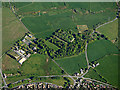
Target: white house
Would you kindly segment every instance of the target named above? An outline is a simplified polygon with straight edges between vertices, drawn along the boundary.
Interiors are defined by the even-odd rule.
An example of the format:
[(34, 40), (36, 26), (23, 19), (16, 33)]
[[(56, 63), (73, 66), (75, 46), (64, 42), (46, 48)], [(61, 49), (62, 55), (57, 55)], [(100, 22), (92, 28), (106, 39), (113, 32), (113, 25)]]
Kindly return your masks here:
[(83, 70), (81, 68), (80, 70), (81, 74), (83, 74)]

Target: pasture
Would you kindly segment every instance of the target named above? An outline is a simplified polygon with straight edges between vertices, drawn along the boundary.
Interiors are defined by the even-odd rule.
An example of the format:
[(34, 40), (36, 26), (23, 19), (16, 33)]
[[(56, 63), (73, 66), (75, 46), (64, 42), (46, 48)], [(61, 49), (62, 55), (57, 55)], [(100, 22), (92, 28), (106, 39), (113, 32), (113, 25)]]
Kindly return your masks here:
[(119, 75), (118, 77), (118, 70), (119, 72), (118, 67), (118, 58), (120, 58), (120, 56), (116, 55), (108, 55), (98, 60), (98, 62), (101, 64), (95, 68), (99, 74), (101, 74), (103, 77), (104, 78), (109, 82), (107, 83), (114, 85), (112, 86), (118, 87), (118, 83), (119, 83), (118, 79)]
[(48, 47), (53, 49), (54, 50), (58, 50), (60, 48), (58, 47), (52, 43), (48, 41), (45, 41), (45, 43)]
[[(70, 8), (80, 8), (92, 11), (93, 12), (100, 11), (101, 10), (105, 10), (107, 8), (111, 9), (115, 9), (116, 7), (116, 3), (114, 2), (78, 2), (80, 3), (76, 2), (67, 2), (66, 5), (67, 6)], [(97, 7), (97, 8), (96, 9), (96, 7)]]
[(25, 32), (27, 32), (27, 31), (24, 27), (19, 21), (9, 8), (7, 8), (3, 7), (2, 10), (2, 53), (5, 53), (6, 51), (10, 49), (10, 48), (16, 41), (24, 36)]
[(40, 76), (41, 75), (45, 75), (43, 76), (48, 75), (61, 75), (62, 73), (61, 74), (61, 69), (53, 62), (52, 62), (48, 56), (36, 54), (34, 55), (32, 55), (28, 60), (24, 62), (20, 69), (21, 72), (23, 72), (21, 73), (25, 75), (30, 74), (35, 74)]
[(87, 66), (86, 57), (85, 59), (85, 55), (83, 52), (81, 55), (68, 57), (63, 58), (59, 59), (56, 60), (57, 63), (67, 72), (71, 75), (77, 72), (81, 73), (80, 72), (81, 67), (82, 68), (85, 69)]
[(115, 13), (110, 13), (109, 14), (110, 10), (106, 10), (108, 11), (102, 13), (92, 14), (83, 15), (75, 14), (71, 11), (63, 13), (62, 13), (55, 15), (50, 16), (48, 15), (37, 16), (35, 17), (36, 16), (32, 17), (24, 17), (22, 20), (22, 21), (29, 30), (34, 33), (36, 37), (40, 38), (40, 37), (44, 38), (49, 36), (53, 34), (51, 33), (58, 29), (62, 29), (64, 30), (69, 28), (73, 30), (75, 29), (77, 25), (87, 25), (89, 29), (92, 29), (94, 24), (94, 26), (97, 24), (108, 22), (108, 16), (112, 18), (110, 18), (111, 20), (115, 17)]
[[(4, 72), (9, 74), (10, 72), (10, 74), (13, 73), (17, 73), (18, 71), (22, 74), (21, 75), (13, 76), (8, 78), (7, 81), (7, 82), (11, 83), (9, 82), (15, 82), (15, 81), (23, 79), (28, 78), (31, 76), (37, 77), (38, 76), (54, 75), (62, 75), (61, 71), (62, 71), (48, 56), (44, 55), (35, 54), (33, 55), (22, 64), (22, 66), (16, 61), (13, 59), (11, 59), (10, 63), (11, 64), (6, 66), (6, 68), (4, 65), (5, 71)], [(6, 69), (8, 68), (11, 67), (8, 71)], [(3, 66), (4, 64), (4, 63), (3, 61)], [(7, 60), (6, 58), (5, 60)], [(19, 69), (18, 67), (19, 65)], [(16, 65), (13, 65), (14, 64)], [(14, 66), (11, 66), (12, 65)]]
[(7, 74), (16, 73), (17, 73), (17, 71), (21, 65), (15, 60), (10, 57), (11, 56), (5, 55), (4, 55), (2, 59), (2, 72)]
[(97, 40), (89, 44), (88, 45), (87, 54), (88, 52), (88, 58), (90, 62), (97, 60), (100, 58), (104, 57), (105, 55), (114, 54), (118, 53), (118, 48), (110, 41), (102, 39), (103, 40)]
[(90, 68), (88, 72), (84, 77), (87, 78), (89, 78), (97, 80), (102, 82), (106, 82), (105, 79), (102, 78), (101, 75), (98, 74), (97, 71), (92, 68)]
[(97, 29), (97, 31), (98, 31), (106, 36), (111, 40), (115, 40), (118, 36), (118, 19), (113, 22), (105, 25)]
[[(77, 25), (87, 25), (89, 29), (91, 29), (95, 26), (97, 26), (115, 18), (116, 16), (116, 10), (115, 12), (116, 3), (82, 3), (84, 2), (76, 3), (68, 3), (70, 2), (64, 3), (57, 3), (59, 2), (53, 3), (46, 3), (44, 2), (34, 3), (35, 2), (28, 4), (24, 6), (21, 6), (22, 5), (23, 5), (22, 3), (16, 3), (17, 6), (16, 9), (18, 15), (23, 15), (22, 20), (22, 21), (29, 30), (38, 38), (44, 38), (48, 37), (53, 34), (51, 33), (58, 29), (62, 29), (64, 30), (69, 28), (76, 32), (75, 28), (76, 28)], [(29, 12), (35, 12), (39, 11), (40, 9), (40, 16), (36, 14), (36, 15), (33, 14), (29, 15)], [(19, 4), (20, 4), (21, 7), (19, 9)], [(96, 7), (98, 8), (95, 8)]]

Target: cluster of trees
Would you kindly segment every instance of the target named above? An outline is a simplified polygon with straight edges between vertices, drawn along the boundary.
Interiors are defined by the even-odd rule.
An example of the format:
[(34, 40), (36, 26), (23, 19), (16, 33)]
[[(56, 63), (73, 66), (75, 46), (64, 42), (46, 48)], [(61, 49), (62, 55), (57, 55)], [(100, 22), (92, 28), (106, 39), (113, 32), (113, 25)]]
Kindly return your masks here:
[(54, 36), (56, 35), (53, 35), (48, 38), (47, 39), (48, 41), (54, 44), (60, 48), (62, 48), (65, 44), (65, 42), (64, 41), (60, 41), (59, 39)]
[(93, 32), (95, 33), (92, 35), (94, 39), (94, 40), (98, 40), (103, 39), (108, 40), (108, 38), (104, 35), (97, 32)]
[(74, 33), (72, 31), (67, 29), (67, 30), (58, 29), (58, 30), (53, 33), (53, 35), (54, 35), (63, 40), (67, 42), (71, 42), (71, 41), (74, 37), (72, 34)]
[[(60, 29), (56, 31), (57, 33), (55, 33), (54, 31), (53, 35), (46, 39), (47, 40), (59, 47), (61, 48), (55, 51), (54, 52), (54, 53), (49, 56), (53, 58), (58, 58), (62, 57), (75, 55), (80, 53), (83, 52), (84, 52), (86, 43), (91, 40), (91, 36), (90, 35), (92, 31), (88, 30), (87, 30), (80, 34), (81, 33), (76, 33), (78, 34), (71, 32), (73, 31), (67, 30), (64, 31)], [(66, 43), (63, 41), (61, 41), (57, 38), (54, 36), (57, 34), (59, 35), (59, 33), (66, 32), (66, 31), (70, 33), (69, 34), (75, 38), (73, 42), (70, 42)]]

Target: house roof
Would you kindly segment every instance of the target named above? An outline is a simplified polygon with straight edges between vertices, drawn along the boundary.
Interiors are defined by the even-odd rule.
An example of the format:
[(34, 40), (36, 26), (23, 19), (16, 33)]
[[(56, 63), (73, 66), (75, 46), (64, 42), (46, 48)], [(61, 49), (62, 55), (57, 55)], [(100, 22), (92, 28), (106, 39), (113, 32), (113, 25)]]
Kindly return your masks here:
[(19, 63), (22, 64), (26, 59), (27, 58), (21, 58), (23, 59), (19, 60)]

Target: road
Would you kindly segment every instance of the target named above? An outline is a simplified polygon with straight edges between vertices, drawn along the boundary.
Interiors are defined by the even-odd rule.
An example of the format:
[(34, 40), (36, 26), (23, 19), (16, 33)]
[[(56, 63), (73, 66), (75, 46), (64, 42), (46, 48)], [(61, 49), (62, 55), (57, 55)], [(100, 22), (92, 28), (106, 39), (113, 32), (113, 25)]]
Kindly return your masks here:
[(113, 22), (118, 19), (117, 17), (111, 21), (105, 23), (97, 27), (96, 28), (96, 29), (100, 28), (100, 27), (110, 23)]
[(6, 87), (7, 87), (7, 85), (2, 73), (1, 68), (0, 70), (1, 76)]
[(84, 78), (83, 76), (83, 79), (85, 79), (98, 82), (109, 86), (112, 87), (112, 85), (105, 83), (94, 79), (88, 78)]
[(56, 61), (52, 59), (52, 60), (56, 65), (57, 63), (57, 67), (58, 65), (68, 76), (69, 77), (74, 81), (74, 85), (75, 83), (76, 82), (74, 78), (65, 71), (64, 70)]
[[(94, 79), (86, 78), (82, 77), (86, 74), (87, 74), (88, 71), (90, 67), (89, 62), (87, 55), (87, 48), (88, 44), (87, 42), (85, 49), (85, 55), (88, 67), (88, 68), (85, 73), (81, 76), (79, 76), (85, 79), (86, 79), (92, 80)], [(57, 76), (61, 76), (70, 77), (74, 82), (75, 85), (75, 79), (73, 79), (73, 77), (77, 77), (78, 76), (73, 76), (69, 75), (66, 71), (64, 71), (64, 69), (52, 59), (53, 62), (57, 64), (67, 75), (56, 75)], [(114, 19), (113, 20), (103, 24), (97, 27), (96, 28), (96, 29), (100, 28), (100, 27), (110, 23), (118, 19), (116, 18)], [(10, 7), (10, 8), (13, 12), (14, 13), (20, 22), (21, 23), (23, 24), (23, 26), (30, 32), (28, 29), (29, 28), (26, 28), (26, 27), (21, 21), (22, 20), (19, 20), (19, 19), (12, 9), (11, 9), (11, 5), (9, 1)], [(5, 85), (7, 86), (7, 85), (3, 76), (2, 73), (1, 69), (0, 68), (0, 72), (3, 79)], [(51, 75), (52, 76), (39, 76), (42, 77), (55, 77), (55, 75)], [(1, 56), (0, 57), (1, 59), (2, 57), (5, 53)], [(110, 85), (102, 82), (101, 82), (102, 83), (108, 85)], [(99, 82), (101, 81), (93, 80), (98, 82)], [(94, 32), (93, 30), (92, 35)]]

